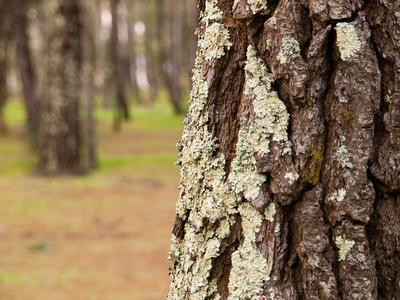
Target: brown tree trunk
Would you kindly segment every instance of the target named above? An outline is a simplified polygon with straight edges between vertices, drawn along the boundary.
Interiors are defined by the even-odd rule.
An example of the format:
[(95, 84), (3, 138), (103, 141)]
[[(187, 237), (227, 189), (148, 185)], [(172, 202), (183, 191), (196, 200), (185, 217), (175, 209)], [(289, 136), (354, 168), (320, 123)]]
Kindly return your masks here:
[(130, 0), (127, 4), (127, 13), (128, 15), (127, 20), (128, 26), (127, 30), (128, 36), (127, 55), (129, 58), (129, 64), (128, 68), (129, 76), (129, 82), (131, 89), (132, 94), (138, 103), (142, 103), (140, 92), (137, 81), (136, 70), (137, 70), (136, 59), (135, 40), (133, 30), (135, 19), (135, 15), (138, 8), (136, 1)]
[(6, 46), (5, 39), (1, 41), (0, 42), (0, 133), (1, 135), (5, 135), (8, 131), (5, 118), (4, 115), (4, 108), (6, 104), (8, 95), (7, 83), (6, 79), (7, 75), (7, 57), (6, 53), (7, 51)]
[(111, 58), (113, 66), (113, 79), (115, 86), (116, 108), (116, 116), (114, 122), (114, 130), (119, 132), (120, 128), (120, 123), (122, 119), (128, 120), (130, 117), (127, 98), (125, 90), (125, 86), (122, 69), (121, 58), (120, 44), (118, 34), (118, 8), (119, 0), (111, 0), (112, 29), (111, 32)]
[(42, 9), (44, 17), (43, 21), (43, 52), (39, 79), (40, 83), (41, 118), (39, 130), (39, 174), (50, 175), (62, 173), (75, 173), (81, 171), (80, 158), (80, 147), (81, 143), (80, 134), (79, 107), (80, 90), (81, 44), (81, 8), (78, 0), (54, 0), (43, 4)]
[(97, 84), (99, 91), (98, 91), (102, 99), (101, 103), (103, 108), (108, 108), (109, 104), (108, 97), (109, 93), (108, 80), (108, 76), (106, 60), (106, 43), (103, 36), (107, 30), (103, 26), (101, 18), (102, 10), (102, 0), (94, 0), (95, 10), (94, 14), (95, 16), (95, 30), (96, 34), (94, 35), (95, 43), (96, 70)]
[(167, 83), (170, 94), (171, 102), (174, 108), (176, 113), (181, 113), (182, 92), (181, 81), (182, 53), (182, 2), (179, 0), (171, 0), (171, 6), (170, 4), (171, 14), (171, 47), (170, 54), (171, 52), (172, 71), (168, 79)]
[(94, 48), (95, 40), (94, 36), (95, 20), (93, 12), (95, 12), (95, 3), (91, 0), (85, 0), (81, 2), (85, 19), (81, 21), (83, 26), (82, 31), (82, 73), (81, 71), (82, 81), (84, 85), (82, 89), (83, 93), (82, 101), (85, 105), (85, 125), (84, 130), (85, 158), (88, 171), (97, 168), (96, 144), (95, 133), (94, 106), (95, 106), (94, 99), (94, 82), (93, 80), (94, 76), (95, 54)]
[(400, 299), (400, 55), (400, 17), (397, 4), (379, 0), (365, 1), (292, 1), (200, 0), (201, 23), (190, 104), (182, 140), (178, 144), (182, 178), (170, 254), (171, 266), (171, 289), (167, 299)]
[(8, 46), (7, 37), (9, 29), (9, 21), (7, 17), (7, 13), (9, 12), (9, 4), (6, 2), (0, 2), (0, 17), (2, 20), (0, 23), (0, 134), (4, 135), (8, 132), (6, 122), (4, 115), (4, 108), (6, 104), (8, 96), (7, 79), (7, 71), (8, 59), (7, 50)]
[(21, 76), (21, 80), (23, 87), (23, 92), (27, 116), (27, 127), (28, 131), (33, 138), (35, 145), (36, 143), (36, 136), (39, 124), (39, 105), (35, 93), (34, 72), (31, 57), (30, 49), (28, 44), (26, 12), (23, 3), (19, 0), (11, 0), (14, 22), (14, 36), (16, 47), (16, 61), (19, 67)]

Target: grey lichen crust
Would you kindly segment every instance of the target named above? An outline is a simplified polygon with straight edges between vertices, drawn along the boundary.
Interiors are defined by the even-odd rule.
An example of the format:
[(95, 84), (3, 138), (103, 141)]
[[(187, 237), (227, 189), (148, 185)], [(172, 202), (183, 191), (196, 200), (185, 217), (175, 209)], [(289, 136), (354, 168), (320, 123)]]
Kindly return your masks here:
[(262, 174), (257, 174), (256, 161), (254, 157), (254, 150), (250, 143), (248, 134), (245, 130), (241, 129), (239, 135), (236, 151), (236, 156), (232, 163), (232, 168), (231, 172), (228, 177), (229, 181), (232, 185), (233, 190), (237, 193), (243, 193), (245, 198), (249, 200), (254, 200), (258, 196), (260, 189), (261, 184), (266, 180), (266, 176)]
[(354, 247), (355, 243), (356, 242), (352, 240), (348, 240), (344, 237), (340, 235), (336, 237), (335, 242), (336, 245), (339, 250), (339, 256), (338, 261), (344, 261), (352, 248)]
[(222, 57), (225, 53), (225, 47), (229, 50), (232, 45), (229, 39), (230, 37), (229, 30), (222, 24), (216, 21), (221, 19), (223, 15), (222, 11), (217, 7), (218, 1), (216, 0), (206, 0), (206, 6), (205, 11), (202, 15), (201, 23), (205, 28), (204, 38), (199, 40), (199, 44), (203, 51), (204, 58), (209, 61), (214, 58), (218, 58)]
[(339, 189), (333, 193), (331, 197), (329, 197), (329, 200), (332, 201), (337, 200), (335, 201), (342, 202), (347, 194), (347, 192), (344, 188), (340, 188), (342, 189)]
[[(168, 299), (182, 299), (182, 295), (189, 294), (191, 299), (204, 299), (213, 295), (216, 291), (217, 287), (215, 282), (208, 283), (208, 279), (212, 264), (212, 259), (218, 256), (221, 240), (229, 235), (231, 226), (234, 222), (232, 215), (237, 213), (235, 195), (229, 188), (225, 181), (225, 159), (223, 153), (215, 154), (219, 146), (216, 139), (209, 133), (207, 125), (208, 117), (203, 111), (208, 95), (208, 85), (203, 75), (202, 62), (224, 55), (224, 47), (230, 47), (229, 32), (223, 25), (215, 21), (223, 15), (216, 5), (217, 0), (210, 0), (206, 2), (207, 16), (203, 18), (201, 25), (205, 27), (204, 34), (199, 34), (199, 45), (192, 80), (193, 84), (185, 126), (182, 141), (178, 142), (180, 153), (181, 176), (182, 180), (180, 185), (181, 195), (177, 205), (177, 214), (185, 222), (183, 238), (173, 236), (169, 259), (171, 260), (171, 285)], [(203, 227), (204, 219), (217, 225), (216, 230), (208, 231)]]
[(262, 223), (262, 215), (252, 206), (248, 203), (244, 203), (238, 208), (242, 219), (243, 234), (245, 238), (244, 243), (232, 255), (232, 268), (229, 279), (229, 289), (230, 293), (229, 298), (231, 300), (251, 299), (255, 296), (258, 296), (262, 294), (264, 281), (269, 280), (267, 261), (261, 254), (255, 243), (256, 239), (255, 235), (258, 231)]
[(295, 38), (288, 36), (290, 37), (284, 37), (282, 40), (282, 47), (280, 52), (277, 57), (278, 60), (283, 64), (287, 62), (287, 60), (293, 59), (299, 57), (300, 57), (300, 46), (298, 42)]
[(348, 148), (344, 145), (342, 145), (334, 155), (334, 158), (340, 163), (342, 168), (349, 168), (353, 169), (354, 167), (352, 163), (351, 162), (351, 156), (347, 149)]
[(262, 12), (269, 13), (269, 11), (267, 5), (267, 0), (247, 0), (247, 2), (249, 5), (254, 15), (255, 14), (259, 12)]
[(255, 151), (259, 154), (267, 154), (269, 151), (269, 144), (271, 139), (282, 144), (288, 140), (287, 129), (289, 121), (289, 114), (285, 105), (279, 98), (277, 92), (271, 90), (271, 85), (273, 81), (271, 72), (270, 74), (267, 68), (260, 59), (256, 57), (256, 52), (250, 44), (247, 50), (247, 60), (245, 68), (246, 72), (246, 79), (245, 94), (253, 98), (253, 107), (256, 118), (249, 128), (249, 139)]
[(345, 22), (338, 22), (335, 28), (337, 37), (336, 45), (337, 44), (342, 60), (346, 60), (356, 54), (360, 50), (361, 46), (361, 42), (358, 36), (355, 28), (352, 24)]

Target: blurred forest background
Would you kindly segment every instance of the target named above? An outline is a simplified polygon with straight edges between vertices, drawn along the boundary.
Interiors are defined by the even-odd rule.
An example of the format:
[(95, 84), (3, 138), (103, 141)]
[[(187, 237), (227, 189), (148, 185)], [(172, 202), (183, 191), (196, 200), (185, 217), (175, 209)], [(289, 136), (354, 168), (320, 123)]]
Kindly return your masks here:
[(190, 79), (196, 48), (197, 15), (195, 2), (187, 0), (9, 0), (0, 2), (0, 289), (1, 299), (160, 299), (166, 297), (169, 284), (167, 254), (178, 194), (179, 168), (173, 165), (177, 152), (174, 145), (182, 133), (182, 124), (190, 89)]

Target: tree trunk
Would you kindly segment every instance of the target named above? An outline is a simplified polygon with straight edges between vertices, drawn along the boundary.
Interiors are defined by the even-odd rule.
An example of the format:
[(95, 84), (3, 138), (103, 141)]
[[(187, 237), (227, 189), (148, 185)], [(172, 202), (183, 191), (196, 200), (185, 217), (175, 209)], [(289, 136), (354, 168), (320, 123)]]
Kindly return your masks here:
[(13, 22), (15, 45), (16, 43), (16, 60), (20, 70), (24, 98), (27, 115), (27, 128), (29, 133), (33, 139), (35, 144), (37, 143), (36, 136), (39, 124), (39, 108), (37, 99), (35, 93), (34, 74), (27, 34), (27, 23), (24, 6), (21, 0), (11, 0), (14, 22)]
[(0, 24), (0, 134), (4, 135), (8, 132), (6, 122), (4, 115), (4, 108), (6, 104), (8, 96), (7, 79), (7, 73), (8, 57), (7, 53), (8, 43), (8, 39), (7, 34), (9, 30), (9, 23), (7, 18), (7, 14), (9, 11), (9, 6), (7, 2), (0, 2), (0, 18), (3, 20)]
[(111, 0), (112, 29), (111, 30), (111, 58), (113, 66), (113, 79), (115, 86), (116, 108), (116, 116), (114, 122), (114, 131), (120, 131), (120, 123), (122, 119), (128, 120), (130, 116), (129, 111), (127, 99), (125, 89), (125, 85), (122, 73), (121, 55), (119, 38), (118, 36), (119, 32), (118, 27), (118, 8), (119, 0)]
[(171, 76), (169, 76), (167, 84), (170, 92), (171, 101), (173, 106), (176, 113), (181, 113), (182, 92), (181, 81), (182, 54), (182, 2), (179, 0), (171, 0), (171, 6), (170, 4), (171, 14), (171, 47), (170, 54), (171, 52), (172, 69)]
[(94, 101), (94, 80), (93, 82), (94, 75), (95, 55), (94, 46), (96, 42), (94, 37), (95, 19), (93, 12), (96, 11), (95, 3), (91, 0), (85, 0), (81, 2), (85, 18), (82, 22), (83, 23), (82, 34), (82, 71), (83, 93), (82, 101), (85, 105), (85, 117), (86, 115), (84, 131), (85, 157), (87, 168), (89, 170), (94, 170), (97, 166), (96, 149), (95, 130), (94, 109), (95, 104)]
[(171, 289), (167, 299), (400, 299), (400, 55), (400, 18), (397, 3), (380, 0), (362, 1), (291, 1), (199, 0), (200, 11), (199, 40), (193, 77), (193, 88), (182, 141), (178, 142), (182, 179), (170, 254), (171, 266)]
[(6, 39), (3, 39), (0, 43), (0, 133), (1, 135), (5, 135), (8, 131), (5, 118), (4, 115), (4, 108), (6, 104), (8, 95), (7, 83), (6, 79), (7, 75), (7, 56), (6, 54), (7, 50)]
[(55, 0), (43, 4), (42, 9), (44, 17), (43, 24), (43, 50), (40, 74), (40, 84), (41, 118), (39, 130), (39, 173), (46, 175), (52, 175), (62, 173), (75, 173), (81, 171), (80, 160), (80, 147), (81, 143), (80, 136), (79, 106), (80, 90), (81, 42), (80, 34), (82, 29), (81, 22), (81, 9), (78, 0)]
[(128, 15), (127, 20), (128, 26), (127, 30), (128, 36), (127, 55), (129, 58), (129, 66), (130, 82), (131, 92), (137, 103), (141, 103), (142, 101), (139, 88), (138, 86), (136, 72), (137, 68), (136, 59), (135, 41), (133, 29), (135, 21), (135, 16), (137, 9), (137, 1), (132, 0), (127, 3), (127, 13)]

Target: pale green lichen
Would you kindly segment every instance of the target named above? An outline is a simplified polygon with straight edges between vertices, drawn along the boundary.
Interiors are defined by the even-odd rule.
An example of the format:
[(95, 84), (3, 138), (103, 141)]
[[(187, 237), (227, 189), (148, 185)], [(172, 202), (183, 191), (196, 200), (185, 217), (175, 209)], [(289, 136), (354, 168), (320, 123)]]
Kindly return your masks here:
[(253, 97), (253, 107), (256, 118), (250, 126), (249, 133), (249, 139), (255, 151), (260, 154), (267, 154), (269, 151), (269, 144), (271, 139), (277, 142), (282, 143), (288, 140), (287, 129), (289, 121), (289, 114), (283, 102), (279, 98), (276, 92), (271, 90), (271, 85), (273, 81), (272, 74), (268, 72), (267, 67), (263, 64), (261, 59), (257, 58), (254, 48), (250, 45), (247, 50), (247, 59), (245, 68), (246, 72), (245, 95)]
[(388, 89), (386, 94), (385, 95), (384, 99), (387, 103), (391, 103), (392, 101), (392, 91), (389, 89)]
[(199, 41), (199, 45), (203, 56), (205, 60), (209, 61), (216, 58), (217, 59), (225, 55), (225, 48), (229, 50), (232, 45), (230, 41), (230, 36), (229, 31), (222, 23), (216, 22), (223, 17), (223, 13), (217, 6), (219, 0), (207, 0), (205, 4), (205, 12), (200, 14), (201, 18), (201, 25), (204, 26), (204, 36), (200, 37)]
[(284, 178), (288, 180), (289, 185), (291, 185), (297, 181), (299, 177), (299, 174), (295, 173), (293, 173), (289, 172), (285, 174)]
[(276, 223), (275, 232), (276, 233), (278, 233), (280, 230), (280, 223)]
[(244, 240), (243, 244), (232, 254), (232, 267), (229, 279), (229, 299), (232, 300), (251, 299), (251, 298), (262, 294), (262, 289), (265, 281), (269, 280), (267, 260), (262, 256), (255, 244), (255, 233), (257, 233), (262, 222), (262, 216), (255, 208), (248, 203), (243, 203), (239, 209), (241, 215)]
[(300, 46), (298, 42), (295, 38), (288, 36), (290, 37), (284, 37), (282, 40), (281, 50), (278, 55), (277, 58), (282, 64), (286, 63), (288, 59), (294, 59), (298, 57), (300, 57)]
[(354, 168), (354, 167), (350, 160), (351, 156), (347, 149), (345, 145), (342, 145), (334, 155), (334, 158), (340, 163), (342, 168)]
[[(229, 235), (231, 227), (236, 220), (231, 216), (237, 213), (235, 194), (231, 191), (226, 182), (225, 167), (226, 163), (224, 155), (220, 153), (216, 154), (219, 147), (217, 140), (207, 129), (208, 116), (203, 110), (208, 97), (208, 85), (203, 75), (202, 65), (204, 61), (221, 57), (224, 53), (224, 48), (232, 46), (229, 40), (229, 31), (221, 24), (215, 22), (221, 15), (216, 5), (217, 1), (211, 0), (206, 3), (207, 11), (202, 24), (205, 28), (205, 33), (199, 32), (199, 45), (196, 57), (192, 80), (193, 86), (190, 97), (188, 113), (184, 122), (185, 126), (182, 139), (177, 145), (179, 152), (179, 163), (181, 167), (180, 198), (177, 204), (177, 213), (185, 222), (183, 239), (173, 236), (170, 254), (171, 266), (171, 285), (168, 299), (172, 300), (181, 299), (182, 295), (189, 294), (191, 299), (201, 300), (217, 293), (217, 285), (216, 281), (209, 282), (208, 278), (212, 267), (212, 259), (219, 256), (220, 241)], [(217, 224), (216, 229), (212, 231), (204, 229), (203, 224), (205, 220)]]
[(201, 13), (203, 23), (204, 21), (206, 25), (207, 26), (210, 21), (217, 21), (221, 19), (223, 15), (223, 13), (219, 8), (217, 5), (218, 4), (218, 0), (207, 0), (205, 4), (205, 9), (204, 13)]
[(351, 240), (346, 240), (345, 237), (344, 237), (340, 235), (336, 237), (335, 242), (336, 245), (339, 250), (339, 256), (338, 261), (344, 261), (351, 250), (354, 246), (355, 245), (355, 241)]
[(214, 58), (219, 58), (225, 55), (225, 46), (229, 50), (232, 45), (229, 39), (230, 39), (229, 30), (221, 23), (216, 22), (206, 27), (204, 40), (202, 42), (202, 47), (204, 50), (204, 56), (206, 60), (211, 60)]
[(269, 18), (267, 22), (267, 25), (271, 26), (276, 29), (277, 29), (276, 21), (277, 21), (275, 16), (274, 16), (270, 18)]
[(269, 11), (267, 5), (267, 0), (247, 0), (247, 2), (249, 5), (254, 15), (255, 14), (259, 12), (263, 12), (267, 14), (269, 13)]
[(265, 219), (272, 222), (274, 219), (274, 217), (276, 213), (276, 208), (275, 203), (271, 203), (265, 210), (264, 215), (265, 213)]
[(343, 188), (341, 188), (339, 189), (333, 193), (331, 197), (330, 196), (329, 200), (333, 201), (335, 200), (339, 202), (342, 202), (344, 199), (347, 193), (347, 191)]
[(352, 24), (345, 22), (338, 22), (335, 27), (337, 37), (336, 42), (338, 48), (342, 59), (344, 61), (356, 54), (360, 50), (361, 46), (361, 42), (358, 36), (355, 28)]
[(256, 161), (254, 155), (254, 150), (249, 141), (248, 134), (245, 130), (241, 129), (239, 132), (238, 142), (236, 148), (236, 156), (231, 165), (231, 172), (228, 177), (229, 181), (232, 185), (233, 190), (237, 193), (243, 193), (245, 198), (249, 200), (255, 199), (259, 194), (260, 187), (262, 183), (266, 180), (266, 176), (262, 174), (257, 174)]

